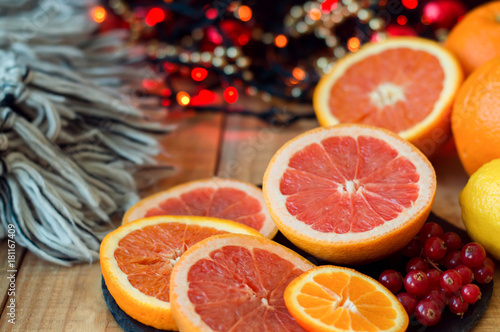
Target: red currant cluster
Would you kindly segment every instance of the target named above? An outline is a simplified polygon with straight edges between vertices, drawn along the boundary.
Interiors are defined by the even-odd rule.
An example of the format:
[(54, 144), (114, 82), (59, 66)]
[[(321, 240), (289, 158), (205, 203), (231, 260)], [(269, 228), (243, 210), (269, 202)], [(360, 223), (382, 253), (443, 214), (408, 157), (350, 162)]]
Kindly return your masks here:
[[(494, 271), (494, 262), (486, 256), (485, 250), (481, 244), (473, 242), (464, 245), (459, 235), (453, 232), (444, 233), (439, 225), (431, 222), (424, 225), (419, 234), (402, 250), (404, 255), (410, 258), (406, 266), (406, 274), (403, 279), (402, 274), (394, 270), (387, 270), (381, 273), (378, 281), (395, 294), (409, 315), (414, 314), (420, 324), (431, 327), (440, 321), (442, 312), (447, 305), (452, 313), (462, 316), (467, 310), (469, 305), (474, 304), (481, 296), (480, 288), (473, 281), (482, 284), (488, 283), (493, 279)], [(405, 292), (399, 292), (404, 285)], [(440, 267), (445, 267), (443, 271)]]

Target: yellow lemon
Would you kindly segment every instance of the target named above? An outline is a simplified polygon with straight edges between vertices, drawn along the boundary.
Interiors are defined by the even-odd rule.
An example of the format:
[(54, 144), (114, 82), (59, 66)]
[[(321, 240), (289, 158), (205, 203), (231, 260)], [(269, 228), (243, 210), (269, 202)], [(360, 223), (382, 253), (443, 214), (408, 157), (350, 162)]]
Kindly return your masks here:
[(500, 259), (500, 163), (500, 159), (495, 159), (479, 168), (470, 178), (464, 189), (460, 195), (460, 204), (462, 208), (462, 218), (468, 233), (473, 240), (482, 244), (489, 253), (497, 259)]

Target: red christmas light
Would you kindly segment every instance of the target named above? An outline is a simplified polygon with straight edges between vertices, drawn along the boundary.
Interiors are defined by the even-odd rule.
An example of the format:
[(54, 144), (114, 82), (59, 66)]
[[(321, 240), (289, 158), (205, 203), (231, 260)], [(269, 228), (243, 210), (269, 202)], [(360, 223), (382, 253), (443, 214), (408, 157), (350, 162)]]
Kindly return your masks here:
[(217, 17), (218, 13), (218, 10), (214, 8), (209, 8), (206, 12), (205, 14), (208, 19), (213, 20)]
[(236, 88), (232, 87), (229, 87), (225, 89), (224, 94), (224, 99), (226, 102), (231, 104), (236, 102), (238, 98), (238, 92)]
[(194, 106), (201, 106), (213, 103), (216, 99), (216, 97), (215, 93), (209, 90), (203, 89), (198, 94), (198, 95), (192, 97), (191, 101), (191, 105)]
[(191, 74), (192, 79), (199, 82), (200, 81), (204, 80), (207, 76), (208, 73), (206, 69), (204, 68), (198, 67), (196, 67), (192, 69)]
[(247, 34), (243, 34), (238, 37), (238, 42), (241, 46), (246, 45), (249, 41), (249, 36), (245, 35)]
[(332, 7), (339, 1), (337, 0), (325, 0), (321, 5), (321, 9), (324, 13), (328, 13), (332, 11)]
[(403, 6), (409, 9), (415, 9), (417, 7), (418, 3), (418, 1), (416, 0), (402, 0), (402, 2)]
[(397, 20), (398, 24), (402, 25), (406, 25), (407, 21), (407, 20), (406, 16), (402, 15), (398, 16)]
[(158, 23), (164, 20), (165, 18), (165, 14), (163, 10), (160, 8), (156, 7), (151, 9), (150, 9), (148, 13), (145, 18), (145, 23), (150, 26), (153, 26)]

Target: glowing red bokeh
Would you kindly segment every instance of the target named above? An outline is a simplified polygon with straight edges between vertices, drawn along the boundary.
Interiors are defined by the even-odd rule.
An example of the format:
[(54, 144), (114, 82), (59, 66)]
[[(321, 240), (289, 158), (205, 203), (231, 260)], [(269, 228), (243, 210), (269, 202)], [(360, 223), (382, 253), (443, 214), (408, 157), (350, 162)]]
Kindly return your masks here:
[(228, 103), (234, 103), (237, 101), (238, 97), (238, 92), (236, 88), (232, 87), (229, 87), (225, 89), (224, 94), (224, 100)]
[(165, 18), (165, 13), (162, 8), (155, 7), (151, 9), (150, 9), (145, 18), (145, 23), (150, 26), (153, 26), (158, 23), (163, 21)]

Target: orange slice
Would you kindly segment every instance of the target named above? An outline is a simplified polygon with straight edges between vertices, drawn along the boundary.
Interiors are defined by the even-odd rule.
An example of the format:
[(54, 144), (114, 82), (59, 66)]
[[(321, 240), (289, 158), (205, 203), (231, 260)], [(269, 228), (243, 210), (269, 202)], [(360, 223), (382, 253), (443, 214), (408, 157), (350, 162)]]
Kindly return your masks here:
[(211, 178), (186, 183), (145, 198), (130, 208), (123, 217), (122, 224), (141, 218), (159, 215), (188, 215), (205, 216), (231, 220), (244, 224), (255, 229), (268, 238), (272, 238), (277, 234), (277, 229), (267, 210), (261, 189), (249, 183), (231, 179)]
[(309, 331), (326, 332), (360, 331), (367, 332), (394, 332), (405, 331), (409, 323), (409, 318), (404, 308), (395, 296), (377, 281), (352, 269), (333, 266), (321, 266), (308, 271), (292, 281), (285, 290), (284, 296), (286, 307), (300, 325)]
[(120, 227), (106, 236), (101, 245), (100, 254), (102, 274), (109, 291), (121, 309), (130, 316), (142, 323), (159, 329), (174, 330), (178, 329), (171, 312), (169, 286), (172, 269), (183, 252), (199, 241), (214, 235), (228, 233), (240, 233), (261, 236), (258, 232), (244, 225), (231, 221), (213, 218), (189, 216), (162, 216), (141, 219)]
[(181, 331), (221, 331), (306, 331), (300, 327), (287, 310), (284, 301), (283, 294), (288, 283), (302, 273), (314, 267), (314, 265), (293, 251), (265, 238), (238, 234), (224, 234), (203, 240), (186, 251), (174, 267), (171, 279), (170, 290), (173, 315)]
[(322, 126), (329, 126), (341, 123), (361, 123), (385, 128), (397, 133), (417, 146), (427, 155), (432, 155), (451, 136), (450, 117), (453, 99), (463, 79), (461, 68), (454, 56), (436, 42), (414, 37), (400, 37), (377, 43), (368, 43), (357, 52), (349, 54), (336, 63), (330, 72), (321, 79), (314, 92), (313, 103), (318, 120)]
[(425, 156), (412, 145), (395, 134), (384, 129), (358, 124), (345, 124), (326, 128), (313, 129), (287, 142), (273, 157), (264, 175), (263, 190), (270, 213), (281, 232), (297, 246), (317, 257), (340, 264), (360, 264), (376, 260), (396, 252), (412, 239), (418, 232), (429, 214), (436, 189), (436, 181), (434, 169)]

